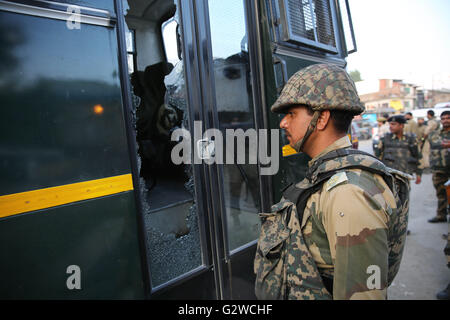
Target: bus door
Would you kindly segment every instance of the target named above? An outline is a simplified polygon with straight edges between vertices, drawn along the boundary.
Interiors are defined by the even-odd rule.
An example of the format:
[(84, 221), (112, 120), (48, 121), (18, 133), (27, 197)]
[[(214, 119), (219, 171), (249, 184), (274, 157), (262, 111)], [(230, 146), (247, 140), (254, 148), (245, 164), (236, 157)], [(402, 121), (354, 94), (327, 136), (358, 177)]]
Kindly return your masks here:
[[(150, 283), (150, 298), (155, 299), (220, 299), (220, 285), (215, 266), (214, 242), (211, 238), (213, 225), (208, 207), (208, 175), (203, 165), (192, 161), (194, 149), (194, 123), (201, 120), (203, 113), (199, 80), (199, 70), (196, 54), (195, 26), (190, 1), (161, 0), (157, 1), (129, 0), (123, 2), (127, 59), (130, 86), (128, 100), (132, 117), (130, 130), (134, 131), (140, 195), (140, 206), (143, 217), (145, 245)], [(177, 151), (176, 156), (172, 158), (172, 150)]]
[(254, 282), (253, 263), (260, 226), (259, 212), (261, 212), (267, 199), (263, 195), (262, 190), (270, 188), (260, 174), (260, 169), (256, 160), (257, 141), (256, 137), (257, 129), (262, 129), (260, 95), (257, 90), (257, 75), (259, 71), (254, 67), (257, 49), (252, 42), (255, 36), (250, 20), (257, 14), (249, 1), (237, 0), (224, 1), (209, 0), (203, 2), (200, 10), (205, 13), (203, 31), (200, 35), (208, 45), (207, 53), (202, 57), (205, 68), (203, 83), (210, 94), (204, 102), (207, 113), (208, 126), (219, 130), (223, 139), (223, 161), (209, 168), (215, 173), (211, 176), (216, 189), (211, 194), (212, 202), (218, 204), (213, 208), (215, 220), (220, 227), (215, 237), (219, 260), (218, 262), (222, 269), (223, 297), (230, 299), (247, 299), (254, 298)]

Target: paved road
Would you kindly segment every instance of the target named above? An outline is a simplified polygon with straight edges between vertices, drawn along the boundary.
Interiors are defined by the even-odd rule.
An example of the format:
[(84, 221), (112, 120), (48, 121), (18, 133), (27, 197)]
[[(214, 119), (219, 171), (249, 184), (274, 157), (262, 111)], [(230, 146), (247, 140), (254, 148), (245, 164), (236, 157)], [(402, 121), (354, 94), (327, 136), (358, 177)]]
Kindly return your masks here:
[[(388, 290), (388, 299), (393, 300), (436, 300), (436, 293), (444, 289), (450, 281), (450, 270), (446, 265), (446, 258), (443, 252), (446, 242), (442, 239), (442, 235), (448, 232), (449, 225), (445, 223), (432, 224), (427, 222), (430, 217), (434, 216), (436, 210), (437, 204), (434, 188), (432, 183), (431, 174), (424, 174), (420, 185), (412, 184), (410, 198), (410, 212), (408, 229), (412, 232), (407, 239), (399, 273), (391, 286)], [(359, 149), (372, 153), (372, 149), (371, 140), (364, 140), (359, 142)]]

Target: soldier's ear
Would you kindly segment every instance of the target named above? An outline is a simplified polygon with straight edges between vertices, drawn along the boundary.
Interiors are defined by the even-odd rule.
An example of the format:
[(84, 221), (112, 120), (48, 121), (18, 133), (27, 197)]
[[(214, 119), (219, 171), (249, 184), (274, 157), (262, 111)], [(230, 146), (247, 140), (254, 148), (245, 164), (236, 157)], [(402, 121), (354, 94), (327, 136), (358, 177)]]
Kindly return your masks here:
[(316, 126), (317, 130), (321, 131), (325, 129), (330, 121), (330, 115), (331, 117), (330, 110), (324, 110), (323, 112), (322, 110), (318, 119), (317, 124)]

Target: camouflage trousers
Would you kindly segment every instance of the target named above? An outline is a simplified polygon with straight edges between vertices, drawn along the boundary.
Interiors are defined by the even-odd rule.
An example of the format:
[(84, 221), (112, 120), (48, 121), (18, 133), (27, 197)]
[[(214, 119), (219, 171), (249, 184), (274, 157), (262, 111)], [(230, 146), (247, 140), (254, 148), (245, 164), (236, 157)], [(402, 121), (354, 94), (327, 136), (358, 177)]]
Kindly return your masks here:
[(430, 145), (428, 140), (426, 140), (422, 147), (421, 151), (420, 149), (422, 155), (421, 159), (419, 161), (420, 166), (419, 167), (423, 169), (430, 167), (429, 157), (430, 153)]
[(433, 171), (432, 175), (432, 179), (438, 201), (437, 213), (437, 217), (442, 218), (446, 218), (447, 214), (447, 210), (448, 206), (446, 190), (445, 185), (444, 185), (450, 177), (450, 173), (449, 172), (441, 171)]

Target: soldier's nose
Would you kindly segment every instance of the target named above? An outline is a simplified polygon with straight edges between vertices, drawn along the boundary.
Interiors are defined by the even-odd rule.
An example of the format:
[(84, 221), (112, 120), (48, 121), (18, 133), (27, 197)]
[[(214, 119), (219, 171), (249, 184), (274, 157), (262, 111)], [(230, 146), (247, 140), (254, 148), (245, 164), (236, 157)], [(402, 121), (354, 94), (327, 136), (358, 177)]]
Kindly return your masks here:
[(286, 116), (284, 117), (283, 118), (280, 123), (280, 127), (281, 129), (285, 129), (287, 125)]

